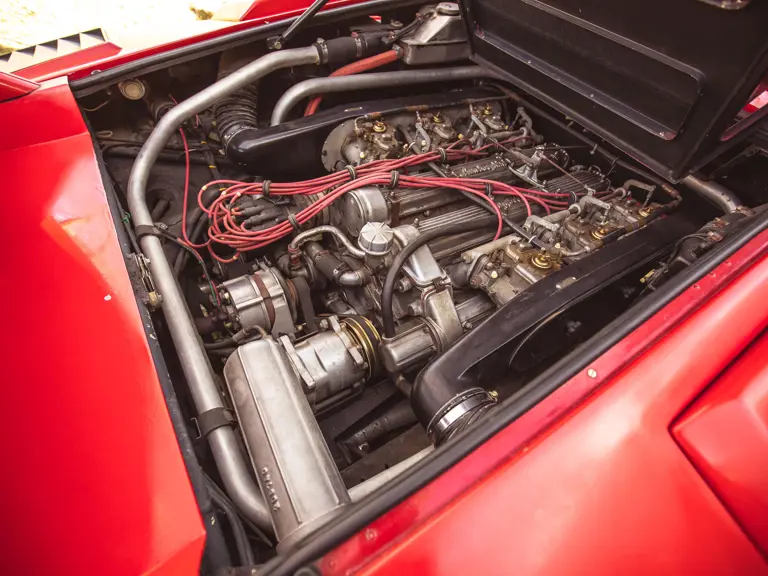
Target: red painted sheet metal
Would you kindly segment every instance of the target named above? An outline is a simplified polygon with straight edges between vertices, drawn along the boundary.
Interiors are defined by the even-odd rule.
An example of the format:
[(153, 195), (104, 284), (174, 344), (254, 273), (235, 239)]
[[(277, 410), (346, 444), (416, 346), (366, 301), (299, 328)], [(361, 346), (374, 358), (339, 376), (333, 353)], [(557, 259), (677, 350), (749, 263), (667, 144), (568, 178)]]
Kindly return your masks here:
[[(768, 573), (759, 553), (674, 443), (668, 431), (673, 418), (768, 324), (768, 302), (760, 294), (768, 279), (768, 259), (763, 258), (745, 274), (738, 275), (768, 249), (768, 231), (756, 239), (590, 366), (596, 377), (584, 371), (431, 484), (369, 526), (320, 562), (323, 574), (575, 574)], [(735, 276), (733, 283), (695, 313), (691, 311)], [(668, 334), (669, 327), (688, 317)], [(642, 354), (654, 340), (659, 342)]]
[(0, 292), (3, 309), (3, 377), (5, 404), (0, 433), (4, 437), (2, 487), (4, 511), (0, 565), (5, 574), (196, 574), (204, 542), (204, 530), (170, 420), (118, 243), (90, 139), (69, 88), (58, 80), (27, 96), (0, 105), (2, 172), (3, 223), (0, 232), (3, 269)]
[(674, 437), (711, 487), (768, 559), (768, 334), (763, 334), (694, 404), (673, 427)]
[(16, 75), (0, 72), (0, 102), (2, 102), (20, 97), (30, 93), (40, 87), (38, 83), (20, 77)]

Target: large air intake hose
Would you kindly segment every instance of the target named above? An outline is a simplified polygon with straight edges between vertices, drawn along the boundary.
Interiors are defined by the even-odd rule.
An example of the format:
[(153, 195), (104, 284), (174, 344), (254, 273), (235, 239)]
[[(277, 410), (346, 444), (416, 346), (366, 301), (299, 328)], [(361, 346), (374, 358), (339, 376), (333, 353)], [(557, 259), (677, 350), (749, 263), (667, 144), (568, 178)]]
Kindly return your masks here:
[[(243, 130), (256, 129), (258, 120), (257, 112), (258, 98), (257, 84), (252, 84), (224, 98), (214, 106), (214, 113), (217, 131), (222, 148), (226, 150), (229, 143), (236, 134)], [(220, 74), (219, 80), (225, 75)]]
[[(217, 102), (214, 107), (217, 132), (224, 152), (233, 162), (247, 165), (252, 159), (249, 153), (257, 137), (258, 123), (257, 107), (258, 103), (258, 85), (254, 83), (243, 88)], [(337, 66), (381, 52), (385, 47), (382, 34), (360, 34), (319, 42), (313, 45), (318, 52), (320, 63)], [(228, 75), (229, 69), (222, 65), (219, 72), (219, 80)]]

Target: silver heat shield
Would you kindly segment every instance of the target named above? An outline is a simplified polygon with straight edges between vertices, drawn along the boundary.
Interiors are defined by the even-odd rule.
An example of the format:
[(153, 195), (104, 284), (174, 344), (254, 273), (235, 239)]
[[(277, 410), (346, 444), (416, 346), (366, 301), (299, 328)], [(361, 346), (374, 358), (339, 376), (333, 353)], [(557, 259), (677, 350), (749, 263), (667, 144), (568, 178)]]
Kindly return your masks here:
[(224, 373), (244, 439), (261, 489), (266, 499), (280, 548), (289, 547), (340, 512), (351, 500), (327, 446), (296, 374), (283, 347), (270, 337), (241, 345), (226, 362)]

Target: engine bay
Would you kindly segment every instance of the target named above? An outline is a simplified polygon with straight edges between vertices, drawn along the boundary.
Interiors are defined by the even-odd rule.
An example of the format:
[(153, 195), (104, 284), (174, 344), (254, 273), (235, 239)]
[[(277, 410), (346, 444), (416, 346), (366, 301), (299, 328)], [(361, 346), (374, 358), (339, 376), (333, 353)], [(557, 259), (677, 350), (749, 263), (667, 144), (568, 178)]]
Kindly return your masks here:
[[(489, 70), (470, 62), (465, 27), (457, 4), (440, 3), (312, 29), (281, 50), (261, 41), (131, 78), (80, 98), (118, 199), (130, 216), (133, 249), (127, 265), (140, 298), (151, 311), (166, 357), (206, 474), (233, 504), (248, 533), (245, 544), (260, 562), (291, 547), (472, 426), (481, 426), (485, 416), (548, 366), (654, 291), (761, 211), (755, 202), (747, 206), (731, 193), (715, 207), (690, 190), (674, 186)], [(716, 183), (700, 194), (711, 200)]]

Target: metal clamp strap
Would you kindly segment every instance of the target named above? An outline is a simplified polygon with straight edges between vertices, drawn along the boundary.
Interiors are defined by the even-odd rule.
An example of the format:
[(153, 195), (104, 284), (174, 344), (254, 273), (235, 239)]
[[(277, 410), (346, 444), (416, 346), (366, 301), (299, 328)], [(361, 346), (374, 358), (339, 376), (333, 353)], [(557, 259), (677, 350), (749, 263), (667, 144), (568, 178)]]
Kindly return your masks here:
[(467, 397), (444, 413), (436, 422), (433, 420), (428, 428), (428, 432), (430, 436), (435, 435), (438, 437), (444, 433), (448, 428), (462, 417), (476, 408), (494, 400), (483, 390), (482, 392), (477, 392)]
[(230, 410), (222, 407), (218, 407), (206, 411), (198, 415), (197, 422), (200, 433), (200, 437), (204, 439), (213, 431), (218, 428), (226, 426), (230, 426), (234, 427), (236, 424), (236, 420)]
[(153, 225), (135, 225), (134, 230), (135, 236), (137, 240), (141, 239), (142, 237), (151, 235), (154, 236), (162, 236), (161, 232)]

